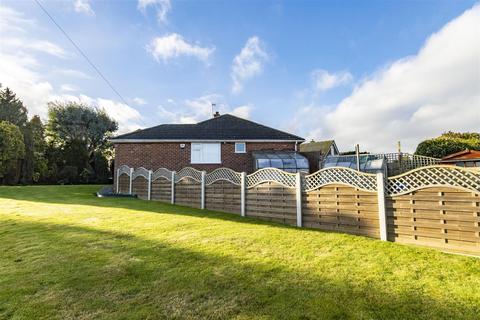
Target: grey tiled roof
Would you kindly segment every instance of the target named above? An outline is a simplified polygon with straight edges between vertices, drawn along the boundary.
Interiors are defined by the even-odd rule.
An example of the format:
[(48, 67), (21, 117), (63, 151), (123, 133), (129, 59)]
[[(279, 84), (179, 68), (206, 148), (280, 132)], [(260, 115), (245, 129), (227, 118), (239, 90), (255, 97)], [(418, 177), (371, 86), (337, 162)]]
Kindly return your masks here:
[(293, 141), (304, 140), (303, 138), (247, 120), (229, 114), (225, 114), (214, 118), (194, 124), (165, 124), (117, 136), (111, 140), (119, 139), (124, 140), (223, 140), (289, 140)]

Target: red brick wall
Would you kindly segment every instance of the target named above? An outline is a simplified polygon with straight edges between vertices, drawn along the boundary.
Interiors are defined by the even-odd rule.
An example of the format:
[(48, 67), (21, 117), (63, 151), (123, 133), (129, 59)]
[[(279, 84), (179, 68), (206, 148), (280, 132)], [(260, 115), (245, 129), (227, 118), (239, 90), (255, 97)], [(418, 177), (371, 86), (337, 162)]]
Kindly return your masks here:
[(190, 143), (185, 142), (185, 148), (181, 149), (179, 143), (129, 143), (115, 144), (115, 174), (118, 167), (122, 165), (126, 165), (133, 168), (144, 167), (150, 170), (155, 170), (162, 167), (172, 170), (178, 171), (185, 167), (192, 167), (209, 172), (220, 167), (226, 167), (240, 172), (244, 171), (250, 174), (253, 170), (253, 166), (252, 151), (265, 150), (295, 150), (295, 143), (246, 143), (247, 153), (234, 153), (234, 142), (221, 143), (221, 164), (191, 164), (191, 147)]

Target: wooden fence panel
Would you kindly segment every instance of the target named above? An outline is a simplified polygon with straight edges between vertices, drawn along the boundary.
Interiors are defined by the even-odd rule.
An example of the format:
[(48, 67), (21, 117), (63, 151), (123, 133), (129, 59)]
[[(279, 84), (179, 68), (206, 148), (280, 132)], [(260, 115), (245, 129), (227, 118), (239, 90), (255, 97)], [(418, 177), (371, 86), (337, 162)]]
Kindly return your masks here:
[(129, 194), (129, 190), (130, 178), (128, 175), (124, 174), (123, 174), (119, 176), (118, 180), (119, 186), (119, 193), (124, 194)]
[(148, 180), (141, 176), (136, 177), (132, 182), (132, 194), (137, 195), (138, 198), (146, 200), (148, 199)]
[(438, 187), (421, 189), (401, 196), (387, 197), (386, 205), (389, 240), (399, 242), (429, 246), (451, 251), (480, 254), (480, 194), (452, 188)]
[(359, 190), (353, 187), (332, 184), (324, 186), (312, 191), (302, 193), (302, 212), (303, 226), (313, 228), (343, 232), (351, 234), (362, 235), (376, 238), (380, 238), (379, 228), (377, 193)]
[(238, 214), (242, 213), (241, 212), (241, 187), (237, 185), (227, 181), (223, 180), (219, 180), (205, 187), (205, 203), (206, 209), (216, 210)]
[(246, 215), (270, 221), (278, 222), (290, 225), (296, 225), (296, 192), (295, 188), (288, 188), (274, 182), (266, 182), (246, 190)]
[(201, 206), (201, 185), (202, 184), (191, 178), (188, 177), (181, 180), (175, 184), (175, 204), (177, 204), (191, 207), (200, 208)]
[(151, 193), (151, 200), (166, 202), (170, 203), (171, 201), (171, 181), (168, 180), (162, 177), (161, 177), (153, 181), (152, 180)]

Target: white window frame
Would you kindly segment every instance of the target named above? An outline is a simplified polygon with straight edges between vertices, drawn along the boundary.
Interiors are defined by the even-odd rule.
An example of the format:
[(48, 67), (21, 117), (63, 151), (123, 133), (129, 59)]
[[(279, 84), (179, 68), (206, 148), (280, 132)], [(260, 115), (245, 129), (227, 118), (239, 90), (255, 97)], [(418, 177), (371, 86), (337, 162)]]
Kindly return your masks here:
[[(246, 153), (246, 143), (244, 142), (236, 142), (235, 145), (235, 153)], [(237, 148), (237, 145), (242, 145), (244, 146), (243, 151), (239, 151)]]
[[(221, 164), (221, 143), (219, 142), (204, 142), (206, 143), (201, 142), (199, 143), (191, 143), (191, 159), (190, 163), (193, 164)], [(206, 154), (206, 150), (205, 149), (206, 145), (214, 145), (218, 147), (218, 159), (212, 160), (213, 159), (208, 159), (208, 154)], [(197, 151), (200, 147), (201, 150), (198, 159), (194, 159), (194, 153), (196, 149)]]

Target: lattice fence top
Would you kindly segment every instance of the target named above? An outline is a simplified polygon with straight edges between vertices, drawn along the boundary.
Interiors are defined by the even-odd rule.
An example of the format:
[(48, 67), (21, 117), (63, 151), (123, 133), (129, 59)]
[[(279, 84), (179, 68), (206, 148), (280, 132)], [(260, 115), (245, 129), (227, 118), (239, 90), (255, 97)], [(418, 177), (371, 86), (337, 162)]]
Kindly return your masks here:
[(141, 167), (134, 170), (132, 176), (132, 180), (133, 180), (140, 176), (143, 177), (148, 180), (149, 176), (149, 170), (143, 167)]
[(375, 192), (377, 189), (377, 184), (376, 175), (360, 172), (349, 168), (341, 167), (332, 167), (320, 170), (312, 174), (305, 176), (304, 183), (305, 191), (312, 191), (328, 184), (342, 184), (354, 187), (366, 191)]
[(266, 169), (261, 169), (251, 174), (246, 176), (246, 184), (247, 188), (251, 188), (259, 184), (266, 182), (275, 182), (280, 184), (286, 187), (294, 188), (296, 185), (296, 174), (286, 172), (282, 170), (274, 168), (264, 168)]
[(239, 185), (241, 184), (241, 173), (240, 173), (228, 168), (220, 168), (215, 170), (210, 173), (206, 174), (205, 181), (205, 185), (209, 185), (217, 181), (222, 180), (230, 182), (234, 184)]
[(127, 166), (127, 165), (123, 165), (118, 168), (118, 176), (123, 175), (121, 174), (125, 174), (129, 176), (130, 176), (130, 167)]
[(152, 181), (156, 180), (160, 178), (164, 178), (171, 182), (172, 178), (172, 171), (169, 170), (165, 168), (159, 168), (153, 173), (152, 177)]
[(189, 177), (199, 182), (201, 182), (202, 178), (202, 171), (200, 171), (190, 167), (188, 167), (181, 169), (175, 176), (175, 181), (176, 183), (185, 178)]
[(392, 196), (405, 194), (416, 190), (428, 187), (452, 187), (480, 193), (480, 170), (445, 165), (438, 165), (436, 166), (430, 166), (416, 169), (403, 174), (388, 178), (386, 184), (386, 193)]

